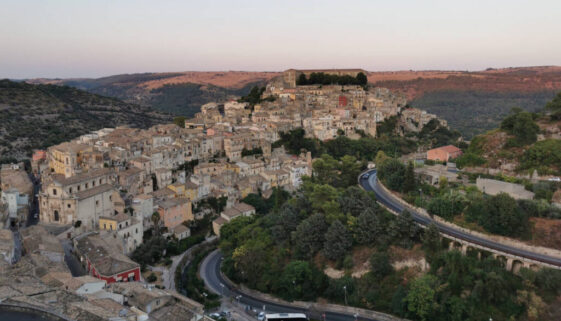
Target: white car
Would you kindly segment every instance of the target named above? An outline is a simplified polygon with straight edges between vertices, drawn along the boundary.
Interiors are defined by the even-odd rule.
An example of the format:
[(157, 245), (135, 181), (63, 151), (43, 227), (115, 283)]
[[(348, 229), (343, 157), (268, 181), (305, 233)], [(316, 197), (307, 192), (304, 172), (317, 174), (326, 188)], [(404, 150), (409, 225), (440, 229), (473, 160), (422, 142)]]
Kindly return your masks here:
[(264, 312), (260, 312), (258, 315), (257, 319), (260, 321), (264, 321), (265, 319), (265, 314)]

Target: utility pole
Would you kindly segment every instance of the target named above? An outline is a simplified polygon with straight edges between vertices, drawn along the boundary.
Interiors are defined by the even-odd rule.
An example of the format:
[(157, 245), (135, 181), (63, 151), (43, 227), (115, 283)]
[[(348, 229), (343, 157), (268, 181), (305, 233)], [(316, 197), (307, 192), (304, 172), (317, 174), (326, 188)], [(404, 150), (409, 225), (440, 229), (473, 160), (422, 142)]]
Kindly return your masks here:
[(344, 287), (343, 285), (344, 293), (345, 305), (349, 305), (347, 303), (347, 289), (346, 284)]

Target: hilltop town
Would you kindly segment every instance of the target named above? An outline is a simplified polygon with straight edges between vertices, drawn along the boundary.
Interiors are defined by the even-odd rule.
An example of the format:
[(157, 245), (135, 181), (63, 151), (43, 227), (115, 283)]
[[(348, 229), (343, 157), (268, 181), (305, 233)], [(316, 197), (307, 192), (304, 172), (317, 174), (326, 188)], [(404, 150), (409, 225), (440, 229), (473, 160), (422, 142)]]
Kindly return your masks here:
[[(2, 165), (2, 199), (0, 211), (2, 226), (16, 230), (20, 226), (21, 234), (4, 229), (0, 240), (2, 275), (0, 286), (6, 302), (23, 303), (68, 315), (107, 318), (113, 315), (148, 315), (155, 320), (163, 320), (162, 316), (184, 309), (195, 318), (202, 310), (202, 306), (179, 295), (164, 285), (157, 292), (144, 285), (146, 264), (137, 259), (143, 243), (160, 234), (178, 246), (201, 228), (197, 222), (208, 222), (208, 233), (219, 235), (222, 226), (236, 217), (254, 215), (257, 208), (241, 201), (251, 194), (270, 199), (282, 191), (292, 192), (301, 188), (303, 177), (312, 175), (312, 153), (306, 150), (292, 155), (278, 142), (285, 133), (303, 129), (305, 137), (328, 141), (343, 136), (353, 139), (377, 136), (377, 126), (391, 118), (398, 122), (397, 133), (418, 132), (436, 116), (407, 106), (406, 98), (383, 88), (369, 88), (361, 79), (362, 70), (333, 70), (309, 71), (289, 70), (263, 87), (238, 100), (208, 103), (192, 119), (176, 118), (175, 123), (158, 125), (145, 129), (122, 127), (101, 129), (46, 149), (34, 151), (29, 176), (23, 163)], [(336, 81), (350, 84), (312, 83), (318, 74), (334, 77)], [(59, 303), (56, 307), (37, 294), (46, 292)], [(146, 307), (158, 297), (158, 307)], [(110, 301), (114, 309), (100, 309)], [(69, 261), (79, 262), (74, 266), (64, 264)], [(141, 297), (145, 301), (130, 306)], [(296, 84), (306, 78), (309, 84)], [(129, 308), (121, 306), (128, 298)]]

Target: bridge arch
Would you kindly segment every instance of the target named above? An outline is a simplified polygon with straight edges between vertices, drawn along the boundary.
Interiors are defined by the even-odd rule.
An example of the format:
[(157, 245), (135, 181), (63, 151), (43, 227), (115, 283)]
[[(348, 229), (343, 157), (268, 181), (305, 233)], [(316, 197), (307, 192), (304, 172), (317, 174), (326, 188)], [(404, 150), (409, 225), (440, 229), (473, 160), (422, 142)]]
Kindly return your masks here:
[(511, 271), (514, 273), (519, 273), (520, 270), (523, 266), (524, 268), (524, 263), (520, 260), (515, 259), (515, 260), (512, 261), (511, 267)]

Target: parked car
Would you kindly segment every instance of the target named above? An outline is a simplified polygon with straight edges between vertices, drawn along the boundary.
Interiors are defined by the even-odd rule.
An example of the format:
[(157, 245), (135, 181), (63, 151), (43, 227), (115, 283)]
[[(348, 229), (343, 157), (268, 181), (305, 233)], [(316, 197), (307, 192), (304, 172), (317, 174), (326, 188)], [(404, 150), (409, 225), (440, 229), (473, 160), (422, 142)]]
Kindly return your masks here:
[(265, 314), (264, 312), (260, 312), (258, 315), (257, 319), (260, 321), (264, 321), (265, 319)]
[(369, 177), (369, 173), (367, 173), (363, 175), (363, 179), (364, 177), (365, 179)]

